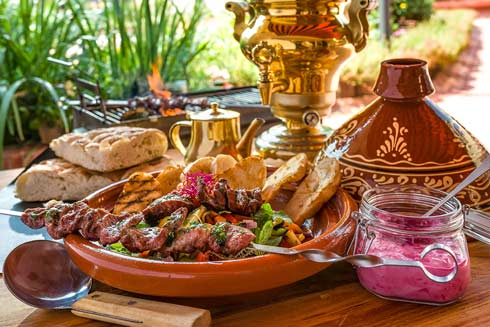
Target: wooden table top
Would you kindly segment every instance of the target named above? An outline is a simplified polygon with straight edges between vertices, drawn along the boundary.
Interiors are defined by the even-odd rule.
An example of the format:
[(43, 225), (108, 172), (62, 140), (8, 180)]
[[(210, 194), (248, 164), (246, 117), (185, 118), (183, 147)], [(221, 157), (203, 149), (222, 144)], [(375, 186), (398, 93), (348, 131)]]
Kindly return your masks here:
[[(261, 293), (235, 297), (212, 299), (184, 299), (150, 298), (168, 302), (210, 309), (213, 319), (213, 326), (401, 326), (490, 326), (490, 246), (475, 241), (468, 244), (471, 258), (472, 282), (463, 299), (453, 305), (438, 307), (397, 302), (379, 299), (362, 288), (358, 282), (353, 269), (347, 264), (339, 264), (332, 266), (313, 276), (297, 283), (277, 289)], [(11, 295), (2, 281), (0, 285), (0, 326), (110, 326), (110, 324), (77, 317), (66, 310), (41, 310), (27, 306)], [(18, 174), (19, 170), (0, 171), (0, 186), (5, 186)], [(107, 291), (122, 294), (126, 293), (95, 282), (92, 290)]]

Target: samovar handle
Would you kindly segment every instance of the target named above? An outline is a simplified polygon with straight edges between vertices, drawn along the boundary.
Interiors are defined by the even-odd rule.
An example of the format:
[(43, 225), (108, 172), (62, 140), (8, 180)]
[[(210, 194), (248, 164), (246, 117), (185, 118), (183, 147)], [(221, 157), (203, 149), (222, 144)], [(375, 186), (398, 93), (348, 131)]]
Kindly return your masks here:
[(366, 45), (369, 32), (369, 25), (367, 16), (368, 16), (369, 11), (375, 8), (377, 4), (377, 0), (352, 0), (351, 4), (348, 11), (350, 23), (346, 27), (349, 32), (348, 36), (349, 40), (354, 46), (357, 52), (361, 51)]
[(232, 2), (227, 2), (225, 6), (226, 10), (227, 10), (235, 14), (234, 32), (233, 37), (238, 41), (240, 41), (242, 32), (248, 27), (248, 23), (246, 19), (247, 12), (251, 16), (250, 20), (254, 19), (253, 18), (253, 11), (247, 2), (236, 2), (230, 1)]

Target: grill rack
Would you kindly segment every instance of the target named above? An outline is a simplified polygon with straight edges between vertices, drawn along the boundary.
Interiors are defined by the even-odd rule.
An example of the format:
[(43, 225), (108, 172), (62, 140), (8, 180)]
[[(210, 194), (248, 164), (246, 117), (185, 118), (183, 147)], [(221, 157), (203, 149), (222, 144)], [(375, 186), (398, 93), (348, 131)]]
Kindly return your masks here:
[[(99, 103), (91, 104), (87, 104), (83, 108), (79, 102), (72, 104), (73, 114), (74, 128), (87, 130), (106, 127), (117, 126), (130, 126), (161, 129), (168, 134), (170, 127), (176, 122), (186, 119), (186, 114), (182, 114), (171, 116), (152, 115), (148, 117), (128, 120), (122, 120), (123, 115), (130, 110), (127, 100), (108, 100), (104, 102), (105, 112)], [(183, 95), (189, 98), (197, 100), (205, 98), (210, 102), (216, 102), (220, 104), (220, 107), (240, 112), (241, 124), (242, 129), (246, 128), (254, 118), (263, 118), (267, 125), (280, 121), (272, 115), (269, 107), (261, 104), (259, 91), (254, 87), (242, 87), (232, 89), (191, 93)], [(187, 112), (201, 110), (201, 108), (191, 105), (186, 107)], [(182, 129), (182, 136), (186, 138), (186, 129)]]

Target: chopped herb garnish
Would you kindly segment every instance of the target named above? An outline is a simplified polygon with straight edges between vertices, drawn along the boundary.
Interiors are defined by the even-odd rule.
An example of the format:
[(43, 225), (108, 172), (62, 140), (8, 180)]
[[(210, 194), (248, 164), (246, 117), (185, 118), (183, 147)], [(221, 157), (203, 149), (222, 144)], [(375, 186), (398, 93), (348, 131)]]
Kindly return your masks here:
[(29, 212), (29, 216), (31, 220), (37, 220), (39, 217), (39, 215), (34, 213), (35, 212)]
[(107, 247), (111, 250), (115, 252), (121, 253), (122, 254), (131, 255), (131, 252), (125, 248), (122, 244), (123, 243), (118, 242), (116, 243), (111, 244)]
[(226, 229), (225, 227), (226, 223), (220, 223), (218, 224), (217, 224), (212, 227), (211, 234), (216, 240), (216, 244), (220, 246), (220, 247), (224, 247), (226, 243)]
[(166, 247), (170, 247), (175, 238), (175, 233), (174, 231), (170, 231), (169, 233), (166, 241), (165, 244)]
[(135, 227), (138, 229), (148, 228), (151, 227), (150, 225), (143, 221), (142, 221), (138, 223)]

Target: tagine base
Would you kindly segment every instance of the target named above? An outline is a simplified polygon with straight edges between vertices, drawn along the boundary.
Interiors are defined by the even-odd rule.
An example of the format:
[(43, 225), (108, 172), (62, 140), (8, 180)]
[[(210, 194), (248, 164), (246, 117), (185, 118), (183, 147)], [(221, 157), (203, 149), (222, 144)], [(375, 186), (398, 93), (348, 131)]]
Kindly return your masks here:
[(260, 155), (265, 158), (282, 159), (286, 160), (299, 153), (305, 153), (312, 161), (316, 156), (324, 147), (328, 138), (333, 131), (330, 127), (319, 125), (319, 127), (294, 130), (288, 128), (282, 123), (272, 127), (260, 135), (255, 142), (255, 146)]

